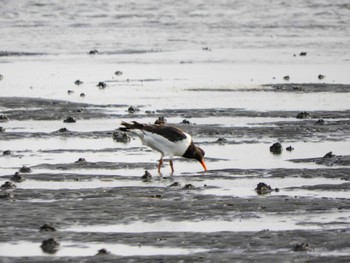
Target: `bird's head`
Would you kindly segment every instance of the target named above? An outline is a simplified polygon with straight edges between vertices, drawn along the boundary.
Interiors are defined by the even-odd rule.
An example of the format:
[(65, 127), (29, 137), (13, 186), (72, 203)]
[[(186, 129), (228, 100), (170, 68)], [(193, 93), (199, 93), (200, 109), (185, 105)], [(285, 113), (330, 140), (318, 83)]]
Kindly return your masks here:
[(200, 162), (206, 172), (208, 170), (206, 164), (204, 160), (204, 156), (205, 154), (204, 150), (199, 147), (195, 146), (192, 142), (183, 156), (183, 157), (188, 158), (195, 159)]

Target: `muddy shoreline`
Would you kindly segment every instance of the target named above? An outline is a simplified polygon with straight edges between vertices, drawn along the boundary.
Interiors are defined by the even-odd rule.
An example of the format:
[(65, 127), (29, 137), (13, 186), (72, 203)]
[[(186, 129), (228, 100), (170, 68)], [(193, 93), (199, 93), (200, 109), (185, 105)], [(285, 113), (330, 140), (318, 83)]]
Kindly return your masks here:
[[(42, 149), (22, 148), (9, 149), (1, 147), (0, 161), (21, 163), (33, 156), (39, 158), (37, 162), (25, 164), (31, 169), (31, 173), (21, 173), (26, 180), (22, 182), (13, 182), (16, 187), (11, 189), (2, 188), (0, 192), (0, 262), (140, 262), (256, 262), (348, 262), (350, 255), (348, 243), (350, 236), (350, 198), (343, 198), (350, 190), (350, 155), (323, 152), (308, 158), (288, 158), (291, 164), (313, 164), (314, 168), (268, 168), (264, 169), (216, 168), (205, 172), (192, 172), (161, 176), (153, 173), (150, 180), (142, 180), (142, 170), (155, 170), (154, 160), (145, 161), (77, 160), (55, 160), (53, 156), (61, 155), (100, 156), (116, 155), (135, 156), (140, 153), (148, 155), (149, 151), (140, 145), (131, 146), (121, 143), (114, 145), (92, 148), (88, 146), (79, 149), (74, 147)], [(172, 123), (194, 135), (203, 147), (229, 147), (271, 143), (279, 141), (285, 146), (292, 145), (302, 142), (306, 144), (315, 142), (344, 143), (350, 140), (350, 127), (349, 110), (339, 111), (311, 111), (302, 118), (297, 120), (298, 111), (269, 111), (259, 112), (241, 109), (165, 109), (147, 113), (140, 105), (140, 111), (132, 113), (128, 112), (129, 105), (99, 105), (33, 98), (0, 97), (0, 114), (7, 117), (0, 124), (4, 129), (0, 134), (0, 142), (11, 144), (23, 140), (61, 139), (65, 141), (81, 138), (98, 143), (101, 139), (113, 142), (112, 135), (123, 118), (139, 120), (150, 118), (155, 120), (159, 117), (189, 119), (190, 123)], [(24, 241), (39, 245), (42, 241), (52, 237), (61, 243), (72, 242), (79, 247), (86, 243), (103, 244), (99, 248), (106, 244), (124, 244), (134, 247), (136, 255), (122, 256), (115, 250), (106, 255), (92, 256), (58, 256), (46, 254), (33, 256), (1, 256), (1, 244), (19, 244)], [(263, 92), (350, 92), (349, 85), (317, 84), (279, 84), (262, 87)], [(267, 122), (241, 126), (232, 126), (192, 123), (190, 118), (209, 118), (223, 117), (270, 118)], [(142, 222), (151, 226), (161, 221), (172, 222), (167, 231), (113, 231), (113, 225), (126, 226)], [(151, 246), (157, 248), (179, 248), (196, 250), (184, 254), (154, 255), (137, 255), (138, 247)], [(178, 222), (214, 222), (218, 230), (184, 231), (172, 229)], [(115, 128), (89, 131), (76, 129), (82, 120), (87, 121), (104, 120), (115, 121)], [(1, 185), (6, 181), (11, 181), (14, 174), (22, 167), (13, 165), (7, 167), (0, 175)], [(60, 127), (68, 130), (39, 131), (43, 121), (60, 122)], [(259, 182), (266, 182), (278, 190), (265, 194), (258, 194), (254, 188)], [(220, 227), (226, 223), (238, 224), (251, 223), (252, 229), (245, 228), (241, 231)], [(232, 189), (243, 182), (248, 185), (248, 194), (241, 196)], [(283, 227), (283, 218), (292, 220), (292, 226), (273, 229), (275, 217)], [(57, 229), (53, 232), (43, 232), (38, 229), (46, 223), (51, 224)], [(255, 229), (259, 223), (270, 220), (272, 229)], [(104, 232), (93, 231), (90, 226), (111, 226), (110, 231)], [(21, 125), (28, 120), (36, 125), (34, 131), (24, 129)], [(208, 165), (218, 163), (225, 159), (208, 156)], [(299, 185), (282, 185), (282, 181), (301, 180)], [(70, 115), (78, 120), (73, 124), (62, 122)], [(89, 182), (96, 183), (96, 187), (79, 187)], [(187, 160), (177, 159), (176, 164), (187, 165)], [(73, 227), (86, 227), (87, 231), (76, 231)], [(9, 123), (16, 123), (15, 127), (6, 128)], [(225, 193), (229, 184), (231, 192)], [(10, 150), (10, 154), (4, 154), (4, 150)], [(48, 184), (51, 188), (46, 188), (41, 184)], [(299, 249), (303, 243), (308, 245)], [(281, 155), (287, 154), (285, 149)]]

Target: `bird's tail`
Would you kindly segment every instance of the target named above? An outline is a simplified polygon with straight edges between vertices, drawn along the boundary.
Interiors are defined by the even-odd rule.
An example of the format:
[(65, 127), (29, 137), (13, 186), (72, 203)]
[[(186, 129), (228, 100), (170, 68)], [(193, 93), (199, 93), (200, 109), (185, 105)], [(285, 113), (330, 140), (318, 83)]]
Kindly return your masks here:
[(142, 129), (144, 125), (139, 123), (135, 121), (131, 122), (133, 123), (128, 123), (124, 121), (122, 121), (121, 125), (125, 127), (120, 127), (119, 130), (126, 132), (137, 129), (137, 130), (141, 130)]

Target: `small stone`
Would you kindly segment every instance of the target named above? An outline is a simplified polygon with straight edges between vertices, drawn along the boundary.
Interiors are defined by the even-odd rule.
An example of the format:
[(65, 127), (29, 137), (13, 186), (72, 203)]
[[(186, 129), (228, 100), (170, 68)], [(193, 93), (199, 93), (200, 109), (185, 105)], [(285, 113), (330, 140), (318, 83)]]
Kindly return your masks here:
[(306, 56), (307, 54), (307, 52), (300, 52), (299, 56)]
[(81, 93), (80, 96), (81, 97), (85, 97), (85, 93)]
[(9, 119), (6, 115), (0, 114), (0, 122), (8, 122), (9, 120)]
[(284, 80), (289, 81), (290, 80), (290, 76), (287, 75), (283, 77)]
[(262, 195), (267, 194), (272, 192), (273, 190), (270, 186), (262, 182), (260, 182), (255, 189), (255, 192), (256, 190), (257, 194)]
[(287, 146), (289, 147), (286, 147), (286, 150), (291, 152), (292, 151), (295, 149), (291, 146)]
[(25, 179), (25, 177), (18, 172), (14, 172), (16, 173), (10, 178), (11, 181), (18, 182), (23, 182)]
[(24, 173), (30, 173), (31, 172), (31, 168), (30, 168), (26, 166), (22, 166), (19, 171), (19, 172)]
[(326, 123), (324, 119), (320, 119), (316, 121), (315, 124), (318, 125), (325, 125)]
[(325, 75), (319, 74), (318, 77), (319, 80), (321, 80), (325, 78)]
[(65, 133), (70, 131), (68, 129), (64, 127), (65, 128), (61, 128), (57, 131), (60, 133)]
[(162, 116), (160, 117), (156, 120), (154, 124), (160, 125), (164, 125), (168, 122), (167, 121), (164, 116)]
[(221, 143), (226, 143), (227, 141), (228, 140), (222, 137), (221, 137), (219, 138), (218, 138), (216, 142)]
[(194, 185), (190, 184), (186, 184), (183, 188), (184, 189), (194, 189), (195, 188)]
[(62, 122), (69, 123), (76, 123), (76, 119), (74, 117), (70, 116), (69, 116)]
[(203, 47), (202, 50), (205, 51), (210, 51), (212, 50), (208, 47)]
[(99, 256), (106, 255), (110, 254), (110, 252), (104, 248), (101, 249), (97, 251), (99, 252), (95, 255)]
[(59, 242), (57, 242), (54, 238), (50, 238), (48, 239), (43, 241), (40, 247), (41, 247), (44, 252), (47, 253), (52, 254), (56, 253), (59, 249)]
[(190, 121), (186, 119), (182, 120), (181, 124), (190, 124)]
[(282, 150), (282, 146), (281, 143), (277, 142), (275, 143), (271, 146), (270, 147), (270, 152), (272, 152), (274, 154), (281, 154)]
[(121, 71), (117, 71), (116, 70), (115, 75), (119, 76), (123, 74), (123, 72)]
[(86, 164), (87, 162), (85, 158), (79, 158), (78, 160), (73, 163), (77, 164)]
[(312, 250), (312, 249), (308, 243), (302, 243), (294, 245), (293, 250), (293, 251), (297, 252), (304, 251), (308, 251)]
[(107, 87), (107, 84), (104, 82), (98, 82), (97, 87), (100, 87), (98, 88), (102, 89)]
[(152, 175), (146, 170), (144, 174), (141, 178), (141, 179), (145, 181), (149, 181), (152, 177)]
[(79, 85), (83, 84), (83, 81), (82, 81), (78, 79), (78, 81), (77, 79), (74, 83), (75, 85)]
[(11, 151), (9, 150), (5, 150), (3, 153), (3, 155), (11, 155)]
[(134, 113), (140, 110), (136, 108), (137, 107), (131, 106), (128, 108), (128, 112), (130, 113)]
[(11, 189), (15, 189), (16, 187), (16, 185), (9, 181), (7, 181), (2, 185), (0, 187), (1, 189), (6, 190)]
[(297, 114), (296, 118), (299, 119), (303, 119), (310, 118), (311, 117), (310, 113), (303, 111), (305, 112), (301, 112)]
[(119, 131), (120, 130), (117, 130), (113, 132), (112, 136), (113, 140), (117, 141), (118, 142), (127, 143), (131, 141), (131, 139), (129, 135), (127, 133)]
[(336, 155), (333, 154), (331, 150), (330, 152), (329, 152), (322, 157), (325, 158), (332, 158), (336, 156)]
[(45, 223), (45, 224), (38, 229), (42, 232), (52, 232), (56, 231), (56, 228), (54, 227), (50, 224)]
[(95, 50), (90, 50), (88, 54), (92, 55), (97, 54), (98, 54), (98, 50), (94, 49)]
[(74, 93), (74, 91), (73, 90), (69, 90), (67, 91), (68, 95), (70, 95)]
[(167, 187), (179, 187), (180, 185), (180, 183), (179, 182), (175, 182), (171, 184)]

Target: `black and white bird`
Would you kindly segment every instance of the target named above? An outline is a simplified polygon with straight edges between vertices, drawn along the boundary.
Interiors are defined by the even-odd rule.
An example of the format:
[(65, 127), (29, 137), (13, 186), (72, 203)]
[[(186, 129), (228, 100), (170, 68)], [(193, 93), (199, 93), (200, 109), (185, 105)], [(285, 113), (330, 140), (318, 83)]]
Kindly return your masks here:
[(155, 124), (153, 125), (143, 124), (133, 121), (132, 123), (122, 122), (121, 125), (125, 127), (119, 127), (120, 131), (129, 132), (138, 136), (141, 140), (143, 144), (161, 153), (161, 157), (159, 161), (158, 168), (158, 173), (160, 173), (160, 170), (163, 163), (163, 157), (165, 156), (169, 157), (169, 162), (172, 172), (174, 172), (173, 161), (173, 156), (181, 156), (186, 158), (195, 159), (200, 162), (206, 172), (207, 168), (204, 158), (205, 153), (202, 149), (194, 145), (193, 141), (190, 135), (179, 129), (175, 127), (164, 125), (159, 125)]

